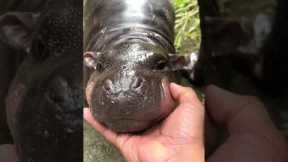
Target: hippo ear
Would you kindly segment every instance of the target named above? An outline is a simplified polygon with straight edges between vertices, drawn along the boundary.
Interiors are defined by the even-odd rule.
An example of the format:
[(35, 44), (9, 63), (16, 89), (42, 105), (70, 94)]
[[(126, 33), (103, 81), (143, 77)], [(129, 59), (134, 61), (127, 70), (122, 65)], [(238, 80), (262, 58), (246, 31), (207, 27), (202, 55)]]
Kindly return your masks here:
[(32, 34), (35, 29), (35, 27), (36, 21), (39, 15), (40, 14), (35, 14), (27, 12), (10, 12), (12, 13), (7, 13), (1, 16), (0, 17), (0, 36), (1, 40), (6, 43), (13, 48), (20, 50), (23, 50), (27, 52), (30, 50), (32, 39)]
[(179, 73), (185, 78), (189, 80), (193, 80), (194, 76), (194, 69), (196, 62), (197, 64), (198, 58), (198, 54), (196, 53), (192, 53), (190, 54), (169, 54), (169, 61), (171, 65), (172, 69), (172, 71), (177, 71), (177, 73)]
[(193, 53), (189, 54), (169, 54), (169, 61), (172, 66), (173, 64), (173, 69), (174, 71), (181, 70), (193, 70), (193, 69), (195, 65), (198, 60), (198, 54), (196, 53)]
[(97, 57), (102, 53), (98, 52), (88, 51), (84, 53), (83, 57), (84, 61), (84, 65), (87, 67), (94, 69), (98, 68), (97, 67)]

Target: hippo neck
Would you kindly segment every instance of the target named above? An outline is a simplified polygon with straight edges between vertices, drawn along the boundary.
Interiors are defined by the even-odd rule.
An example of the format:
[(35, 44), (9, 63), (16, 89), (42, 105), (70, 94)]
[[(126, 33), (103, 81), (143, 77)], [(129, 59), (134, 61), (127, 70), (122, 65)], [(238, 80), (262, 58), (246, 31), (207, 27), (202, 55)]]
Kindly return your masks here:
[(132, 41), (141, 43), (142, 42), (152, 44), (150, 45), (160, 46), (164, 49), (168, 49), (166, 50), (174, 54), (175, 51), (173, 43), (173, 40), (171, 40), (163, 33), (154, 29), (151, 27), (139, 25), (130, 25), (126, 24), (128, 25), (124, 25), (107, 28), (102, 29), (89, 43), (87, 47), (90, 50), (99, 52), (111, 49), (116, 46), (123, 43)]

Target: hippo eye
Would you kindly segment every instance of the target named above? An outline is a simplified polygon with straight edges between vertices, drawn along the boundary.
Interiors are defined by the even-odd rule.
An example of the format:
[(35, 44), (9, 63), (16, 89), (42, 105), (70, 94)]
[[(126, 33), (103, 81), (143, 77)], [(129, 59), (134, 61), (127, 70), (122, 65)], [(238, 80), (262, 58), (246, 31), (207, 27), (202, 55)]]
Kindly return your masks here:
[(44, 44), (41, 40), (36, 40), (38, 41), (34, 41), (32, 46), (32, 50), (31, 52), (33, 57), (37, 59), (38, 60), (45, 60), (49, 55), (48, 49), (46, 48)]
[(157, 62), (155, 68), (157, 70), (162, 70), (167, 66), (167, 62), (163, 60), (161, 60)]
[(104, 67), (101, 63), (97, 63), (96, 66), (96, 70), (101, 73), (102, 72), (104, 71)]

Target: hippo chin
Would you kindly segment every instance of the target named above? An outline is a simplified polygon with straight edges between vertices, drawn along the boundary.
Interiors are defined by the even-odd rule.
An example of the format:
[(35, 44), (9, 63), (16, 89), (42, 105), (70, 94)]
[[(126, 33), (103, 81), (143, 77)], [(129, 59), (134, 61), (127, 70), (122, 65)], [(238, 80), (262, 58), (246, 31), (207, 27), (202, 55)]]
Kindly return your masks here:
[(87, 18), (84, 26), (89, 33), (85, 33), (85, 44), (84, 63), (86, 66), (86, 96), (87, 102), (95, 118), (109, 128), (117, 132), (125, 133), (130, 132), (139, 132), (151, 127), (172, 112), (175, 105), (171, 97), (168, 86), (170, 81), (176, 81), (175, 73), (172, 72), (168, 54), (175, 52), (173, 44), (174, 40), (174, 13), (169, 0), (153, 1), (155, 0), (142, 0), (138, 1), (124, 0), (123, 1), (113, 0), (100, 1), (96, 0), (91, 0), (87, 2), (86, 14)]

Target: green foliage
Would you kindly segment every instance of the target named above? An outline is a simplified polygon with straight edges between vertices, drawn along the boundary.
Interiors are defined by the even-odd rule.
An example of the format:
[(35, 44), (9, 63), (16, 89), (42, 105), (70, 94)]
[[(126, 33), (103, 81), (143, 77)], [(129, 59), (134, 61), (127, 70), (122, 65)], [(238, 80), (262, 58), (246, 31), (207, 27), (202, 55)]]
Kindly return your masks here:
[(200, 24), (199, 13), (199, 9), (197, 0), (174, 0), (173, 2), (175, 10), (176, 15), (175, 28), (176, 33), (175, 40), (175, 46), (177, 51), (183, 53), (198, 51), (199, 49), (201, 39)]

